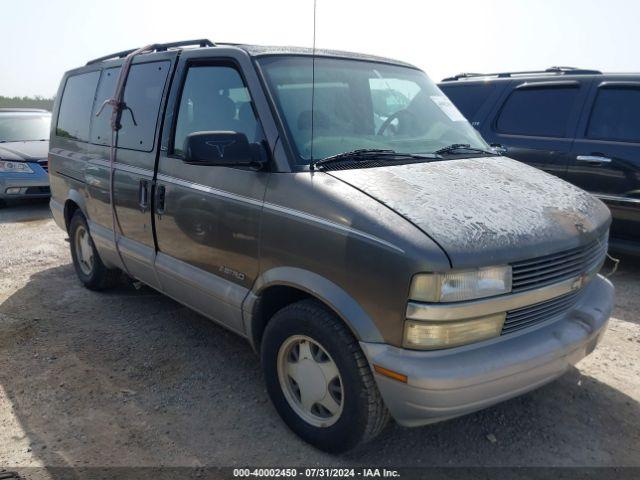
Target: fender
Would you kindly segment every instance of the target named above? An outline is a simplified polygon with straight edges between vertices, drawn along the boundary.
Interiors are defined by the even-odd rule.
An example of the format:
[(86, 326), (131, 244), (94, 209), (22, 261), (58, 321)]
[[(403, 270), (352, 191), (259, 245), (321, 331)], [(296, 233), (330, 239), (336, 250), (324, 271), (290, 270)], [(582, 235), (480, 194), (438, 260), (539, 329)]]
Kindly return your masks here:
[(275, 267), (261, 274), (256, 280), (253, 287), (243, 302), (242, 306), (244, 327), (249, 339), (253, 339), (252, 324), (252, 319), (256, 312), (262, 292), (273, 286), (289, 286), (303, 291), (323, 302), (341, 318), (359, 341), (375, 343), (384, 343), (382, 336), (371, 318), (353, 298), (343, 289), (329, 280), (311, 271), (293, 267)]
[(85, 199), (81, 193), (74, 189), (70, 189), (65, 197), (64, 204), (62, 204), (56, 200), (52, 196), (49, 203), (53, 218), (58, 227), (67, 233), (68, 227), (68, 222), (71, 220), (67, 216), (68, 201), (72, 201), (76, 204), (82, 212), (87, 218)]
[[(76, 189), (70, 189), (67, 195), (67, 201), (71, 200), (77, 204), (85, 217), (88, 220), (85, 197)], [(66, 200), (65, 202), (65, 209), (66, 207)]]

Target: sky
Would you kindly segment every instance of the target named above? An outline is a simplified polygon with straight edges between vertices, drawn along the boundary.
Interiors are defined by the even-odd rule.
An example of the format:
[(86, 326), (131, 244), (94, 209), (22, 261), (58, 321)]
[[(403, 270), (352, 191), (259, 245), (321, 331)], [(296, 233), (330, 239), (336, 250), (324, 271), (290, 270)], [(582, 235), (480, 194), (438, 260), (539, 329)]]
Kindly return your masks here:
[[(612, 71), (640, 71), (640, 27), (640, 1), (633, 0), (346, 0), (317, 0), (316, 46), (385, 56), (409, 62), (423, 69), (435, 81), (460, 72), (484, 72), (543, 69), (556, 64)], [(0, 0), (0, 45), (4, 46), (0, 60), (0, 96), (54, 95), (63, 72), (102, 55), (152, 43), (205, 37), (214, 41), (271, 45), (311, 46), (313, 41), (313, 0), (184, 0), (167, 2), (159, 0)]]

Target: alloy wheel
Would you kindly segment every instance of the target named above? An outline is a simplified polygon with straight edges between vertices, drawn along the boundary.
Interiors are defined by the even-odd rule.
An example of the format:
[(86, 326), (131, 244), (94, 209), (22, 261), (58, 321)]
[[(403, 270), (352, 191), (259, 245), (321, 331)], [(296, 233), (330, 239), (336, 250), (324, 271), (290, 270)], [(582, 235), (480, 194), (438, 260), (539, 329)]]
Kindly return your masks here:
[(328, 427), (332, 425), (339, 419), (343, 409), (344, 401), (344, 390), (342, 380), (337, 365), (328, 353), (318, 342), (307, 336), (295, 335), (286, 339), (280, 347), (278, 354), (277, 368), (280, 385), (287, 401), (292, 409), (306, 422), (317, 427)]
[(75, 240), (75, 245), (77, 260), (81, 271), (86, 275), (91, 275), (94, 263), (93, 250), (90, 237), (88, 232), (84, 226), (80, 226), (76, 229)]

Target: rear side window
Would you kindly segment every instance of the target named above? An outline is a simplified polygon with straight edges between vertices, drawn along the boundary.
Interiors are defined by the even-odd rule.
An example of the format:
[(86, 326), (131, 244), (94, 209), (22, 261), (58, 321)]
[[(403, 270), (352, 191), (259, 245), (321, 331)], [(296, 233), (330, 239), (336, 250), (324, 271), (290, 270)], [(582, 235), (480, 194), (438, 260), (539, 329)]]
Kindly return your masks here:
[(571, 113), (580, 89), (576, 87), (524, 88), (514, 90), (508, 98), (499, 115), (496, 126), (498, 131), (502, 133), (533, 136), (562, 137), (566, 136)]
[(93, 106), (96, 89), (100, 75), (99, 70), (87, 73), (71, 76), (67, 78), (61, 101), (56, 128), (56, 135), (76, 140), (85, 141), (89, 141), (90, 116)]
[(640, 142), (640, 88), (601, 88), (598, 93), (592, 111), (587, 131), (587, 138), (627, 142)]
[[(121, 117), (121, 123), (122, 127), (118, 133), (118, 147), (143, 151), (153, 151), (158, 115), (162, 96), (170, 65), (170, 61), (163, 61), (132, 65), (125, 89), (124, 101), (126, 105)], [(96, 116), (105, 101), (113, 97), (120, 72), (120, 67), (103, 69), (97, 91), (93, 114), (94, 114), (91, 132), (91, 142), (103, 145), (110, 145), (111, 139), (111, 107), (106, 107)]]
[(488, 83), (482, 84), (452, 86), (447, 86), (441, 85), (440, 87), (443, 91), (469, 121), (471, 121), (474, 116), (483, 105), (495, 88), (495, 84)]
[[(122, 113), (121, 123), (122, 127), (118, 134), (118, 147), (136, 150), (149, 151), (153, 150), (156, 129), (159, 111), (170, 63), (169, 61), (164, 61), (132, 65), (125, 88), (124, 101), (127, 107)], [(106, 118), (101, 121), (110, 120)]]
[[(103, 70), (99, 82), (93, 112), (91, 134), (91, 142), (104, 145), (110, 145), (111, 139), (111, 128), (110, 119), (111, 121), (112, 108), (109, 106), (102, 107), (105, 101), (113, 97), (120, 69), (120, 67)], [(123, 116), (131, 114), (128, 112), (124, 112)]]

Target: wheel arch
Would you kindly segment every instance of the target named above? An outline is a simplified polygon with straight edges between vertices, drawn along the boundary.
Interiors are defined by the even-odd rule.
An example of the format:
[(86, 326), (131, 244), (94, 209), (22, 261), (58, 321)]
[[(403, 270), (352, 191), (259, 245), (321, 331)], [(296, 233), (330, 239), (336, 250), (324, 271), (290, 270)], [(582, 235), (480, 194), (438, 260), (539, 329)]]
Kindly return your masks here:
[(83, 196), (76, 190), (70, 190), (66, 200), (63, 207), (65, 226), (68, 233), (71, 220), (76, 211), (80, 210), (86, 218), (87, 217), (86, 210), (86, 205)]
[(349, 329), (357, 340), (380, 343), (384, 341), (374, 322), (358, 303), (343, 289), (329, 280), (313, 272), (293, 267), (277, 267), (262, 274), (257, 280), (252, 290), (248, 295), (243, 304), (243, 319), (248, 338), (255, 350), (259, 352), (263, 332), (271, 317), (279, 310), (290, 304), (300, 300), (309, 298), (317, 300), (338, 316)]

